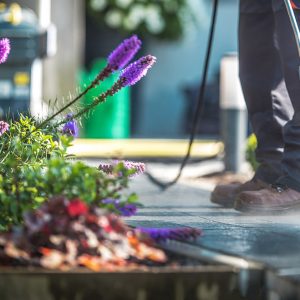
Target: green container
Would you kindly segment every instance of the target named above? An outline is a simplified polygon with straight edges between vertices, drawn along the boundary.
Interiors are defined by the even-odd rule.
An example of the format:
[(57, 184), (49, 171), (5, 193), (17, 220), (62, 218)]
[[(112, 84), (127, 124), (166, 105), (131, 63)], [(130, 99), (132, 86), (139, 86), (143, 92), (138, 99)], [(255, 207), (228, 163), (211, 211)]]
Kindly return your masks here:
[[(80, 135), (85, 138), (96, 138), (111, 139), (128, 138), (130, 134), (130, 92), (129, 88), (124, 88), (112, 97), (108, 97), (105, 103), (100, 104), (82, 120), (83, 128)], [(115, 73), (104, 81), (97, 87), (88, 92), (82, 100), (84, 106), (91, 103), (95, 97), (97, 97), (102, 93), (109, 89), (117, 80), (119, 74)], [(81, 87), (87, 86), (99, 73), (106, 65), (106, 60), (102, 59), (99, 59), (94, 62), (90, 72), (83, 72), (81, 76)]]

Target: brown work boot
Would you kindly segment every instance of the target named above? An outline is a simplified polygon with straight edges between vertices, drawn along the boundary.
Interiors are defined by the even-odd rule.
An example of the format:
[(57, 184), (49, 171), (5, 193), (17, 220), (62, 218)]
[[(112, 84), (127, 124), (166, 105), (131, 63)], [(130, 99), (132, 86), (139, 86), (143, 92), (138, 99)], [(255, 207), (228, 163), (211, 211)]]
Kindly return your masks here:
[(300, 208), (300, 192), (286, 187), (273, 186), (268, 188), (257, 191), (247, 191), (240, 193), (237, 197), (234, 205), (235, 209), (245, 212), (254, 212), (258, 213), (263, 212), (277, 212), (284, 211), (290, 209)]
[(265, 188), (269, 185), (268, 184), (258, 179), (254, 178), (242, 184), (240, 183), (233, 183), (229, 184), (217, 185), (211, 194), (211, 199), (210, 197), (211, 202), (215, 203), (228, 208), (233, 208), (234, 206), (235, 199), (239, 193), (246, 191), (255, 191), (260, 190)]

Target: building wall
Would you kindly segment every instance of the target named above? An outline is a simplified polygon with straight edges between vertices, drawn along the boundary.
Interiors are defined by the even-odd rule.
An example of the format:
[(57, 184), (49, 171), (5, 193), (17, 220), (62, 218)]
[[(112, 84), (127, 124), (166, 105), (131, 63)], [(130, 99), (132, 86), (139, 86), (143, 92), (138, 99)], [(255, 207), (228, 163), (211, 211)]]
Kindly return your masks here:
[[(140, 112), (138, 117), (137, 136), (146, 137), (170, 137), (174, 138), (183, 136), (183, 117), (185, 101), (182, 89), (184, 85), (195, 84), (199, 84), (202, 73), (203, 65), (207, 42), (211, 11), (211, 1), (203, 1), (204, 5), (200, 12), (204, 17), (198, 27), (191, 26), (183, 40), (173, 43), (160, 43), (156, 41), (151, 41), (147, 46), (148, 52), (157, 57), (157, 63), (142, 82), (142, 92), (138, 99)], [(209, 80), (212, 80), (219, 71), (219, 66), (220, 60), (225, 53), (237, 51), (238, 0), (227, 0), (225, 1), (219, 1), (220, 5), (213, 48), (209, 73)], [(203, 8), (205, 11), (203, 15)]]

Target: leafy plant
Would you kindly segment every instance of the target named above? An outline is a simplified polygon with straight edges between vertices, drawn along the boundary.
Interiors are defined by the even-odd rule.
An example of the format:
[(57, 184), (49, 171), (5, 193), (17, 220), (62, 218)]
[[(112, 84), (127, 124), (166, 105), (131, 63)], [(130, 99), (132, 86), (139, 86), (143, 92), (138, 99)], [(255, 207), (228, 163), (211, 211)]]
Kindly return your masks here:
[(62, 137), (57, 130), (50, 126), (47, 126), (41, 129), (37, 129), (35, 120), (27, 116), (20, 115), (19, 121), (10, 120), (8, 125), (9, 129), (4, 132), (1, 136), (0, 145), (0, 163), (3, 163), (7, 160), (15, 160), (15, 167), (17, 167), (25, 164), (34, 165), (43, 165), (44, 161), (52, 154), (55, 154), (59, 156), (64, 156), (66, 152), (66, 148), (69, 146), (72, 139), (66, 136)]
[[(92, 203), (121, 215), (123, 209), (130, 204), (134, 204), (137, 200), (137, 196), (133, 193), (126, 196), (121, 193), (124, 189), (128, 187), (129, 177), (133, 174), (134, 170), (127, 169), (122, 162), (118, 163), (114, 168), (112, 176), (102, 171), (87, 165), (80, 161), (69, 161), (62, 157), (54, 156), (46, 160), (42, 168), (25, 165), (19, 168), (17, 172), (11, 171), (8, 176), (0, 175), (0, 228), (4, 229), (11, 224), (17, 224), (22, 222), (24, 212), (28, 210), (36, 209), (49, 198), (59, 195), (65, 196), (69, 199), (79, 198), (88, 203)], [(6, 162), (6, 167), (13, 171), (16, 163), (12, 160)], [(118, 207), (116, 207), (114, 202), (104, 201), (110, 199), (118, 200)]]
[[(18, 120), (0, 121), (0, 230), (7, 229), (10, 225), (22, 223), (24, 211), (37, 209), (42, 203), (55, 196), (63, 196), (69, 199), (79, 198), (87, 203), (97, 205), (114, 212), (128, 216), (134, 213), (136, 209), (135, 203), (137, 199), (136, 194), (123, 195), (122, 191), (128, 186), (129, 177), (138, 171), (138, 166), (120, 162), (109, 168), (109, 172), (89, 166), (80, 161), (70, 160), (67, 150), (77, 133), (76, 119), (86, 116), (96, 106), (125, 87), (135, 84), (146, 74), (148, 70), (156, 61), (155, 57), (147, 55), (132, 63), (123, 70), (139, 49), (141, 42), (135, 35), (121, 43), (109, 56), (106, 68), (102, 70), (86, 89), (55, 113), (44, 120), (39, 122), (28, 116), (20, 115)], [(112, 87), (95, 99), (87, 106), (74, 113), (69, 113), (58, 121), (57, 117), (81, 98), (89, 90), (97, 86), (107, 77), (117, 70), (122, 70), (118, 79)], [(2, 49), (0, 44), (0, 60), (3, 53), (4, 62), (8, 54), (6, 46)], [(5, 46), (9, 45), (9, 41), (5, 39)]]
[[(127, 228), (113, 212), (125, 216), (135, 214), (137, 197), (134, 193), (126, 195), (122, 191), (128, 187), (129, 178), (144, 171), (145, 167), (143, 163), (123, 162), (103, 163), (97, 168), (91, 167), (80, 161), (71, 160), (67, 151), (78, 131), (76, 119), (87, 114), (91, 110), (124, 87), (135, 84), (143, 77), (155, 62), (155, 57), (148, 55), (131, 64), (122, 71), (119, 78), (110, 89), (103, 93), (87, 106), (74, 113), (69, 113), (61, 120), (56, 120), (57, 116), (75, 103), (86, 93), (100, 83), (114, 71), (122, 69), (131, 59), (140, 47), (140, 42), (136, 36), (126, 40), (109, 56), (107, 67), (93, 80), (89, 86), (71, 101), (43, 121), (37, 122), (31, 117), (20, 115), (18, 120), (0, 121), (0, 231), (7, 231), (0, 235), (0, 265), (38, 265), (46, 268), (64, 270), (82, 266), (97, 271), (127, 266), (131, 267), (135, 264), (142, 264), (148, 261), (159, 264), (165, 263), (167, 258), (161, 250), (152, 247), (152, 236), (158, 240), (171, 238), (182, 239), (199, 236), (202, 231), (191, 229), (142, 229), (134, 230)], [(3, 38), (0, 42), (0, 63), (5, 61), (10, 49), (8, 40)], [(16, 229), (10, 227), (17, 224), (23, 224)]]

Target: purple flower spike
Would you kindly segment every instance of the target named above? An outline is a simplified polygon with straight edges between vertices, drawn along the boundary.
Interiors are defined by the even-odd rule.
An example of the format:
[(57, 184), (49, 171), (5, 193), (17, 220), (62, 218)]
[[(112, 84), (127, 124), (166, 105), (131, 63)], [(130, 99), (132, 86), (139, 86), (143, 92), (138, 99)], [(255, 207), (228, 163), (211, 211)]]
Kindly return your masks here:
[(0, 136), (4, 134), (9, 128), (9, 124), (4, 121), (0, 121)]
[(105, 205), (113, 205), (116, 210), (118, 211), (120, 215), (128, 217), (135, 215), (137, 211), (137, 206), (131, 203), (120, 203), (120, 201), (121, 200), (108, 198), (109, 199), (104, 199), (100, 202)]
[(202, 231), (200, 229), (190, 228), (146, 228), (142, 227), (137, 229), (138, 231), (151, 237), (153, 240), (158, 241), (169, 239), (183, 240), (187, 240), (193, 238), (197, 238), (197, 237), (202, 235)]
[(147, 74), (148, 69), (152, 67), (152, 66), (156, 61), (156, 57), (149, 55), (148, 55), (141, 58), (135, 62), (131, 64), (125, 69), (122, 72), (120, 78), (121, 81), (123, 86), (130, 86), (136, 84), (141, 78)]
[(75, 137), (79, 136), (78, 135), (78, 129), (77, 122), (73, 119), (73, 115), (72, 114), (68, 114), (66, 117), (67, 120), (69, 120), (64, 126), (62, 130), (62, 133), (67, 135), (71, 135)]
[(0, 40), (0, 64), (4, 63), (7, 59), (10, 52), (11, 46), (10, 48), (10, 43), (9, 39), (5, 38), (1, 39)]
[(113, 165), (112, 165), (108, 163), (100, 163), (100, 166), (99, 164), (98, 169), (102, 171), (107, 174), (112, 174), (113, 170)]
[(109, 56), (108, 59), (108, 65), (111, 69), (115, 70), (119, 70), (129, 63), (129, 62), (134, 56), (140, 48), (142, 43), (135, 34), (133, 36), (129, 38), (124, 40)]
[(118, 206), (120, 202), (118, 199), (114, 199), (109, 198), (105, 199), (104, 199), (100, 201), (104, 204), (112, 204), (116, 206)]
[(146, 168), (144, 163), (139, 162), (125, 161), (115, 161), (115, 164), (119, 164), (117, 163), (122, 162), (127, 170), (134, 170), (135, 172), (134, 174), (129, 177), (135, 177), (137, 175), (143, 174), (145, 172), (145, 168)]
[(145, 164), (140, 162), (124, 161), (120, 161), (116, 160), (111, 163), (100, 163), (99, 167), (98, 168), (107, 174), (113, 174), (114, 167), (119, 163), (123, 163), (125, 168), (128, 170), (134, 170), (134, 174), (133, 174), (129, 177), (134, 177), (137, 175), (143, 174), (145, 171)]

